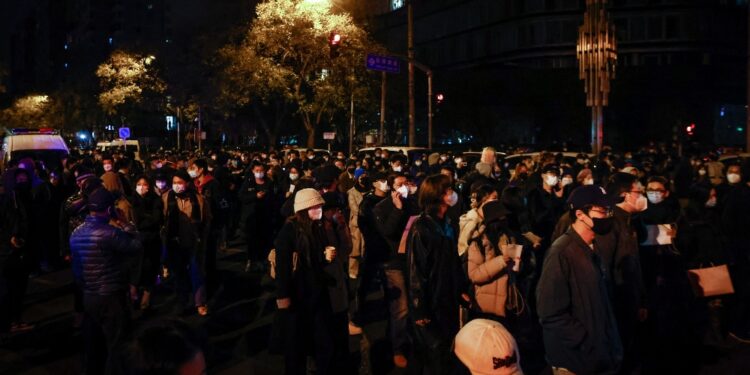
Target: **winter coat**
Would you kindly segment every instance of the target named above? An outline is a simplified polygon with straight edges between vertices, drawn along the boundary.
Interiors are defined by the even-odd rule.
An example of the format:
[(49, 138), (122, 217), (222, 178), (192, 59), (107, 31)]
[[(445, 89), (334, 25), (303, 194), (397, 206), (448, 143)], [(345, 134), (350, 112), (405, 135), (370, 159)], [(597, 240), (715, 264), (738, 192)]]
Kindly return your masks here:
[(508, 293), (508, 270), (501, 249), (509, 243), (516, 243), (505, 235), (500, 236), (499, 246), (493, 246), (482, 228), (474, 231), (474, 235), (468, 247), (468, 272), (469, 278), (473, 285), (475, 299), (481, 312), (503, 317), (506, 315), (506, 304)]
[(127, 288), (128, 279), (124, 264), (127, 256), (137, 253), (141, 248), (141, 243), (134, 234), (129, 233), (110, 225), (108, 217), (87, 216), (83, 224), (72, 233), (70, 240), (70, 245), (73, 262), (72, 267), (75, 280), (86, 294), (91, 294), (105, 296), (123, 292)]
[(412, 321), (429, 319), (443, 339), (452, 339), (459, 330), (459, 306), (462, 293), (467, 290), (468, 282), (461, 268), (461, 262), (456, 249), (456, 236), (448, 220), (439, 221), (424, 213), (413, 222), (407, 241), (407, 261), (406, 274), (409, 309)]
[(606, 267), (596, 249), (591, 249), (573, 229), (569, 229), (566, 233), (556, 240), (549, 249), (537, 288), (537, 312), (542, 326), (547, 361), (551, 366), (565, 368), (576, 374), (616, 374), (623, 357), (623, 350), (611, 302)]
[(388, 259), (389, 249), (388, 243), (385, 239), (377, 230), (375, 214), (373, 212), (375, 206), (383, 200), (390, 199), (388, 196), (380, 197), (372, 193), (368, 193), (363, 199), (359, 209), (359, 214), (358, 225), (363, 237), (365, 249), (364, 256), (365, 262), (373, 264), (382, 263)]
[[(363, 199), (363, 194), (355, 188), (350, 188), (347, 193), (349, 212), (349, 229), (351, 234), (352, 244), (352, 250), (350, 256), (352, 258), (360, 259), (363, 255), (364, 245), (364, 241), (358, 224), (359, 212), (359, 207)], [(358, 275), (358, 263), (353, 264), (350, 260), (349, 275)]]
[(391, 198), (385, 198), (375, 205), (373, 212), (375, 219), (375, 224), (377, 232), (386, 241), (388, 248), (388, 254), (384, 265), (388, 269), (396, 269), (403, 270), (406, 259), (406, 254), (399, 254), (398, 252), (402, 236), (410, 217), (419, 214), (417, 203), (412, 198), (402, 199), (402, 209), (397, 209)]
[(469, 240), (482, 223), (482, 219), (479, 215), (477, 209), (475, 207), (461, 216), (459, 220), (458, 252), (459, 256), (463, 255), (469, 248)]
[(133, 216), (135, 224), (144, 242), (159, 239), (160, 230), (164, 222), (163, 201), (156, 193), (150, 191), (142, 197), (136, 193), (132, 199)]

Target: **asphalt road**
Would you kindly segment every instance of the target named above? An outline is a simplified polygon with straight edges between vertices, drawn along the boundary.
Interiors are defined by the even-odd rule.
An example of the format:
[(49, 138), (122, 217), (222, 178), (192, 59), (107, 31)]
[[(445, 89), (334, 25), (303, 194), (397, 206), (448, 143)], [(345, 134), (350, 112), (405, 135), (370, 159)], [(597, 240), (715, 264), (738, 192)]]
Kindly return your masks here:
[[(244, 255), (239, 246), (232, 246), (220, 254), (218, 262), (222, 283), (209, 302), (211, 313), (206, 318), (193, 314), (182, 317), (193, 326), (204, 331), (208, 338), (207, 361), (210, 374), (272, 375), (283, 373), (283, 361), (280, 356), (269, 354), (266, 348), (274, 309), (273, 288), (270, 278), (262, 271), (244, 272)], [(24, 315), (25, 320), (36, 325), (34, 331), (14, 336), (0, 346), (0, 374), (52, 374), (56, 375), (79, 374), (82, 343), (81, 332), (73, 328), (73, 292), (71, 271), (66, 269), (33, 278), (30, 282)], [(365, 326), (363, 335), (350, 337), (350, 374), (398, 374), (407, 372), (394, 369), (389, 355), (388, 340), (384, 337), (386, 326), (386, 310), (379, 304), (382, 293), (372, 292), (364, 309), (369, 311), (371, 323)], [(712, 353), (701, 361), (700, 374), (750, 374), (750, 345), (735, 344), (718, 354)], [(139, 313), (134, 314), (135, 326), (156, 318), (177, 314), (171, 292), (165, 285), (153, 292), (154, 313), (145, 316)]]

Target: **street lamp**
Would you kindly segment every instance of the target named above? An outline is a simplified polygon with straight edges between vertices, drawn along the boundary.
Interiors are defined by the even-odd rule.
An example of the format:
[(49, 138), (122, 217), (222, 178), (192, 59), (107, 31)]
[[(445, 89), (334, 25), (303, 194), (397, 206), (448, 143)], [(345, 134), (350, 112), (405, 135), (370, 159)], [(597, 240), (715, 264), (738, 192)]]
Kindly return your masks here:
[(610, 90), (610, 81), (615, 77), (615, 68), (617, 56), (614, 29), (614, 25), (609, 22), (608, 15), (605, 8), (606, 0), (587, 0), (583, 23), (580, 27), (577, 45), (577, 54), (579, 65), (579, 78), (585, 82), (585, 91), (587, 95), (586, 103), (592, 110), (591, 145), (593, 153), (597, 154), (601, 151), (603, 138), (603, 107), (608, 106), (608, 97)]

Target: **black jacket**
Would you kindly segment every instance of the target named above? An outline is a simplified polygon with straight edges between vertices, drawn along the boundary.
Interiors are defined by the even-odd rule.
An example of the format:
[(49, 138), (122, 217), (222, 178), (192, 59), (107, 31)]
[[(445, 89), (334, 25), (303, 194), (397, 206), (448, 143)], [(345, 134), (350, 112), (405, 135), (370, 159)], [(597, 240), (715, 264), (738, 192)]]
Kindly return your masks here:
[(21, 202), (15, 199), (15, 194), (13, 192), (0, 194), (0, 264), (6, 257), (23, 250), (13, 248), (10, 242), (12, 237), (19, 239), (27, 240), (29, 236), (29, 218), (25, 209), (21, 206)]
[(132, 196), (131, 202), (133, 209), (135, 224), (143, 240), (146, 241), (159, 239), (160, 231), (164, 222), (163, 209), (163, 201), (156, 193), (149, 191), (145, 196), (141, 196), (137, 193)]
[(617, 372), (623, 357), (623, 351), (611, 302), (608, 274), (606, 266), (596, 250), (596, 244), (593, 251), (573, 229), (569, 229), (566, 233), (556, 240), (549, 249), (537, 288), (537, 312), (542, 326), (547, 360), (551, 366), (565, 368), (577, 374), (608, 374)]
[(141, 242), (133, 235), (110, 225), (108, 217), (87, 216), (83, 224), (74, 231), (70, 239), (70, 244), (73, 262), (72, 266), (75, 280), (82, 288), (86, 294), (103, 295), (111, 295), (122, 292), (127, 289), (128, 281), (124, 258), (128, 255), (133, 255), (141, 249)]
[(462, 264), (457, 251), (457, 235), (451, 232), (452, 228), (448, 220), (440, 222), (426, 214), (422, 214), (412, 225), (407, 242), (407, 283), (409, 293), (408, 297), (409, 309), (412, 320), (430, 319), (445, 339), (452, 339), (458, 331), (459, 325), (459, 305), (461, 301), (461, 296), (467, 289), (469, 284), (465, 274), (461, 268)]
[(390, 199), (387, 194), (385, 197), (379, 197), (372, 192), (364, 196), (359, 208), (359, 215), (358, 224), (364, 240), (364, 246), (365, 250), (364, 255), (365, 262), (372, 263), (382, 263), (388, 260), (389, 254), (389, 245), (385, 238), (377, 229), (376, 218), (374, 212), (376, 205), (381, 202)]
[(392, 199), (388, 198), (382, 200), (376, 204), (373, 210), (375, 225), (378, 232), (386, 242), (388, 246), (388, 254), (385, 266), (389, 268), (403, 269), (406, 259), (406, 254), (398, 254), (398, 250), (402, 236), (410, 216), (419, 214), (418, 208), (416, 202), (412, 199), (402, 199), (402, 209), (397, 209), (394, 204)]

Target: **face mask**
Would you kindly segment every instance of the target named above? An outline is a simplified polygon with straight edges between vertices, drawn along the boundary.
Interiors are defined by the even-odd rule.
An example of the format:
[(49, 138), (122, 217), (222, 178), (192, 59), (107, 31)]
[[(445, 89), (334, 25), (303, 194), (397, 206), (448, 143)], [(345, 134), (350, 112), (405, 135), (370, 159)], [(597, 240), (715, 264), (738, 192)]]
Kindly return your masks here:
[(289, 174), (289, 177), (291, 181), (296, 181), (299, 177), (299, 175), (297, 174)]
[(740, 174), (732, 173), (727, 175), (727, 181), (731, 184), (735, 184), (740, 182), (741, 178)]
[(212, 155), (211, 158), (213, 160), (217, 160), (217, 155)]
[(113, 168), (112, 164), (105, 164), (104, 163), (103, 168), (105, 172), (109, 172), (112, 171)]
[(390, 189), (386, 181), (378, 181), (377, 183), (376, 181), (376, 186), (378, 189), (379, 190), (385, 193), (387, 193)]
[(193, 169), (189, 170), (188, 169), (188, 173), (191, 178), (196, 179), (194, 178), (198, 177), (198, 174), (196, 170), (191, 170)]
[(413, 195), (417, 193), (418, 187), (416, 186), (409, 186), (409, 194)]
[(557, 185), (558, 181), (558, 177), (553, 175), (546, 175), (545, 178), (545, 183), (549, 186), (553, 186)]
[(136, 192), (141, 196), (145, 195), (148, 191), (148, 187), (143, 185), (140, 185), (136, 186)]
[(447, 156), (442, 156), (441, 155), (440, 160), (444, 162), (448, 159)]
[(565, 186), (566, 186), (573, 183), (573, 179), (569, 177), (564, 177), (562, 180), (562, 185)]
[(165, 181), (156, 181), (156, 187), (161, 191), (162, 191), (166, 188), (167, 184)]
[(311, 160), (314, 158), (314, 155), (308, 155), (307, 158)]
[(393, 171), (396, 172), (400, 172), (402, 171), (402, 167), (400, 166), (396, 166), (392, 167)]
[(308, 210), (308, 215), (311, 220), (316, 221), (323, 219), (322, 218), (323, 210), (322, 206), (317, 208), (312, 208)]
[(185, 185), (181, 184), (174, 184), (172, 185), (172, 189), (176, 194), (180, 194), (184, 192), (185, 190)]
[(407, 198), (409, 193), (409, 189), (406, 185), (402, 185), (397, 189), (396, 190), (401, 196), (403, 199)]
[(706, 207), (708, 208), (712, 208), (716, 206), (717, 204), (717, 198), (715, 197), (711, 197), (705, 204)]
[(591, 178), (584, 180), (584, 185), (592, 185), (594, 184), (594, 180)]
[(463, 160), (461, 159), (456, 159), (455, 162), (457, 165), (458, 166), (462, 166), (463, 164)]
[(163, 166), (163, 164), (161, 163), (156, 163), (156, 165), (155, 165), (157, 169), (161, 169)]
[(707, 173), (707, 171), (703, 169), (700, 169), (698, 172), (700, 176), (705, 176)]
[(604, 218), (592, 218), (589, 216), (593, 223), (593, 226), (590, 227), (592, 231), (596, 234), (601, 235), (605, 235), (609, 233), (612, 229), (614, 217)]
[(416, 162), (415, 160), (415, 165), (418, 167), (422, 165), (422, 161), (421, 160), (417, 160)]
[(265, 173), (263, 172), (255, 172), (254, 174), (253, 172), (255, 179), (263, 179), (265, 175)]
[(452, 193), (449, 199), (448, 205), (451, 207), (455, 206), (458, 202), (458, 194), (454, 191), (452, 191)]
[(653, 204), (658, 204), (662, 202), (663, 198), (662, 193), (658, 192), (647, 192), (648, 201)]

